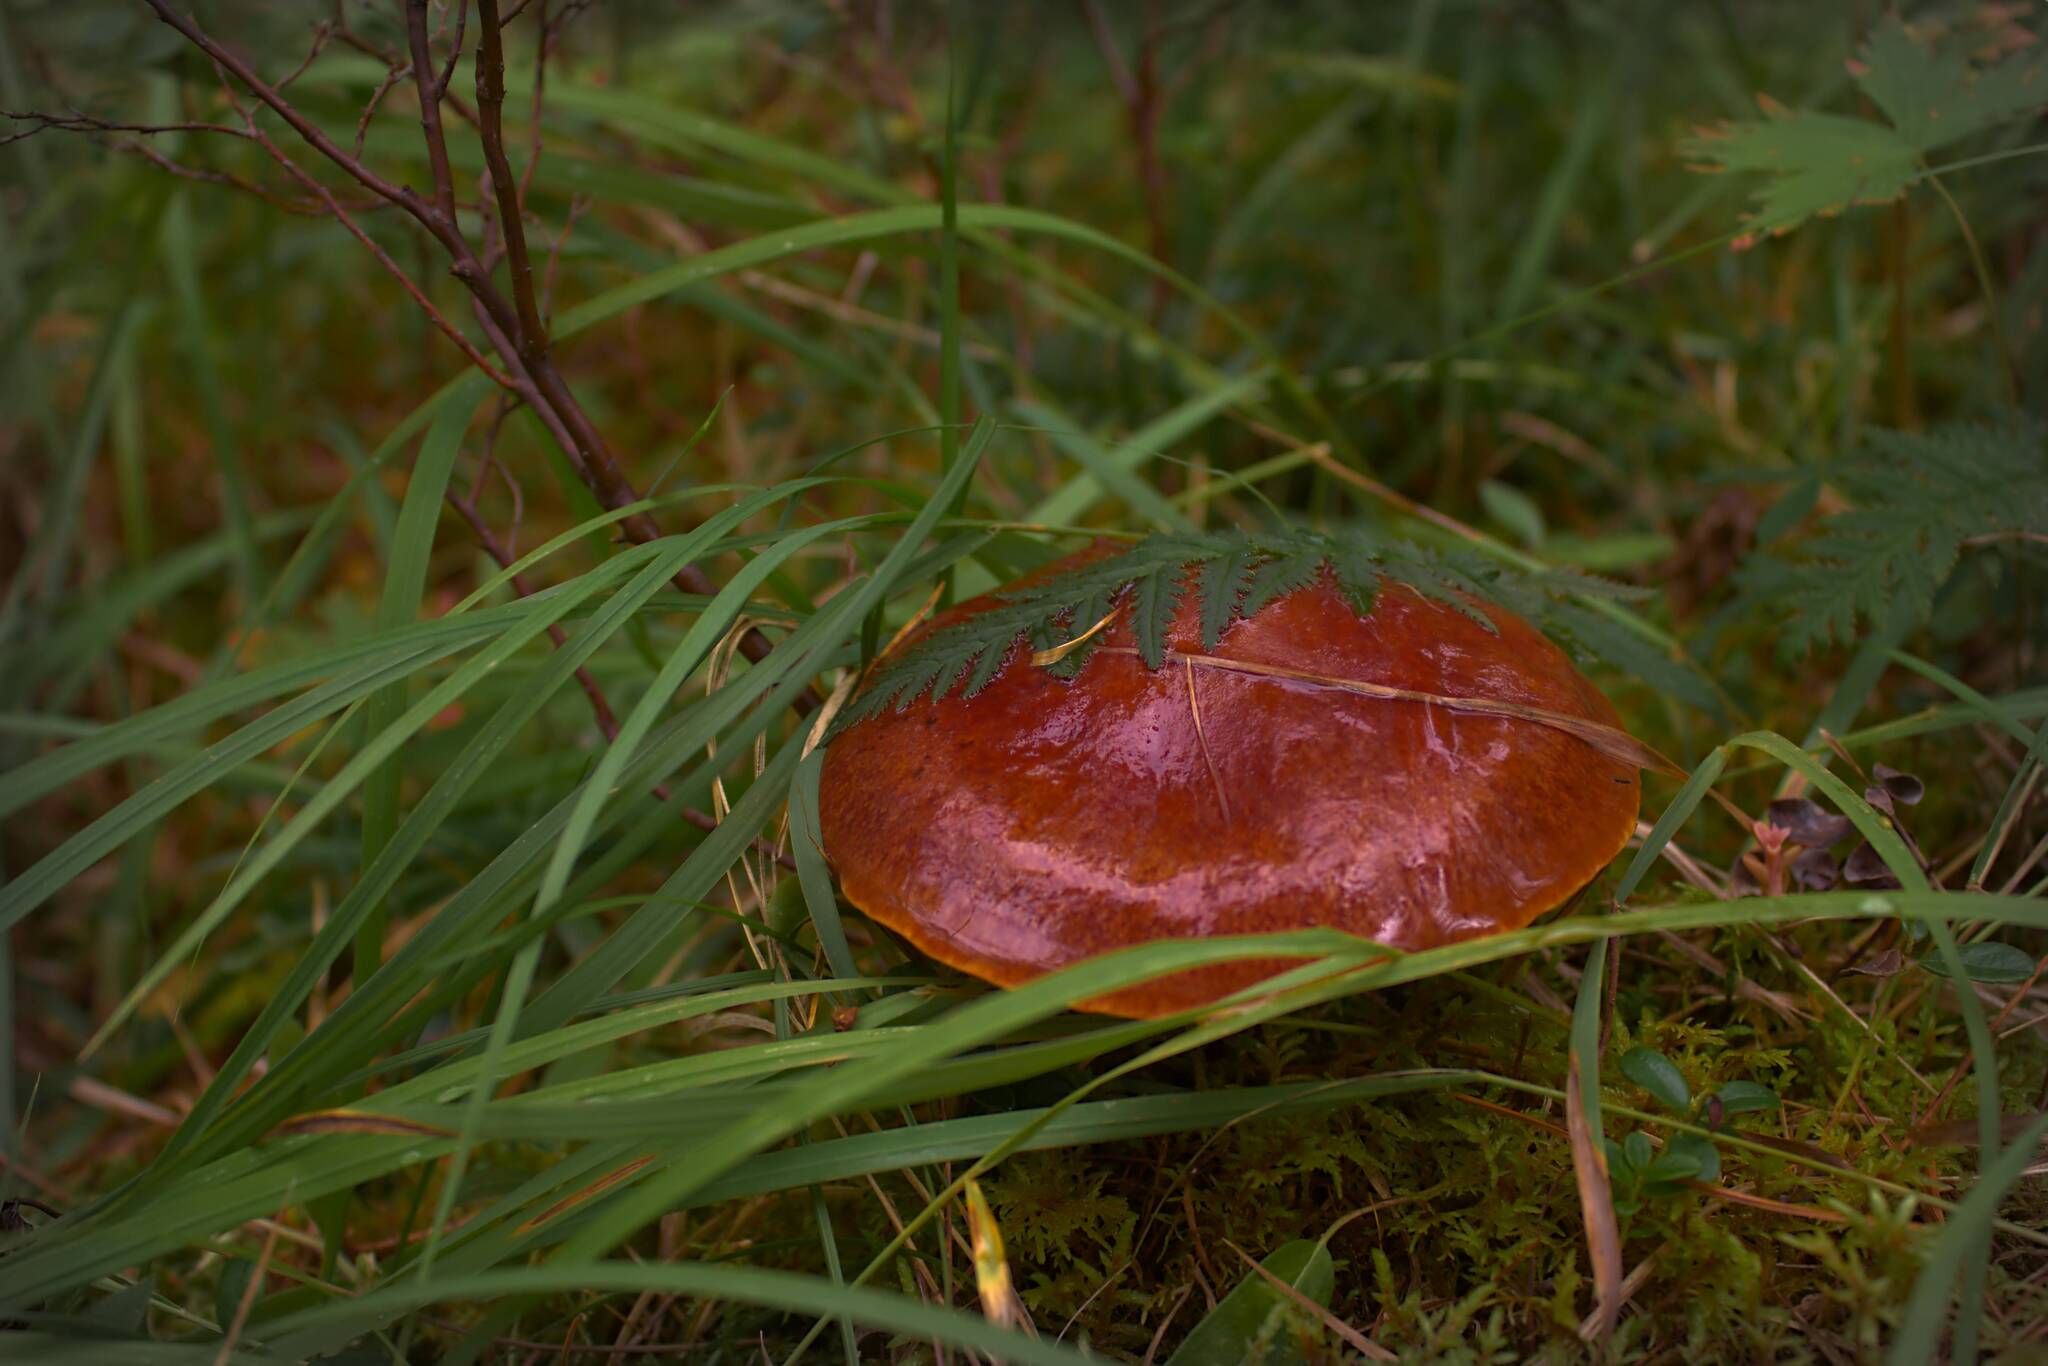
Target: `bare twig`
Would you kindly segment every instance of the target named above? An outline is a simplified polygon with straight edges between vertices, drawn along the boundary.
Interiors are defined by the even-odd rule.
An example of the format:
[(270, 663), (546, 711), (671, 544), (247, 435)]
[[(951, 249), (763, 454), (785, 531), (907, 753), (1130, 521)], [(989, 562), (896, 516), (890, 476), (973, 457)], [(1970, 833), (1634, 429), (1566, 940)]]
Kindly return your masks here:
[[(529, 111), (529, 149), (528, 160), (520, 179), (517, 198), (523, 212), (541, 156), (543, 144), (542, 119), (546, 66), (553, 30), (548, 17), (546, 2), (542, 1), (536, 21), (538, 28), (532, 88)], [(573, 217), (575, 203), (572, 199), (571, 212)]]
[(531, 369), (545, 362), (550, 341), (541, 322), (519, 200), (519, 186), (505, 152), (502, 125), (502, 110), (505, 92), (502, 35), (496, 0), (478, 0), (480, 21), (479, 48), (476, 64), (476, 95), (483, 151), (497, 201), (517, 312), (518, 329), (515, 336), (521, 357)]
[(307, 54), (298, 67), (277, 83), (277, 89), (282, 90), (291, 84), (308, 69), (320, 56), (334, 31), (334, 24), (330, 21), (324, 21), (315, 26), (313, 41)]
[(391, 68), (367, 101), (359, 117), (351, 153), (358, 158), (362, 155), (369, 125), (384, 96), (410, 75), (412, 69), (408, 63)]
[(446, 85), (436, 81), (426, 24), (426, 0), (406, 0), (406, 22), (412, 69), (418, 92), (421, 128), (428, 154), (435, 206), (452, 230), (455, 220), (453, 181), (440, 114), (441, 97)]
[(53, 114), (40, 111), (0, 110), (0, 117), (21, 122), (33, 122), (36, 126), (0, 140), (0, 146), (51, 130), (85, 132), (120, 132), (150, 135), (189, 132), (222, 134), (239, 138), (247, 136), (242, 130), (226, 125), (204, 122), (187, 122), (152, 124), (139, 124), (116, 122), (82, 114)]
[(265, 1238), (253, 1271), (243, 1288), (215, 1359), (215, 1366), (224, 1366), (233, 1359), (237, 1342), (246, 1324), (249, 1314), (266, 1278), (271, 1258), (275, 1250), (277, 1234), (274, 1228)]
[(544, 326), (552, 316), (552, 303), (554, 286), (561, 253), (573, 231), (577, 220), (588, 207), (590, 202), (585, 195), (573, 195), (571, 199), (565, 220), (549, 251), (547, 266), (542, 283), (539, 305)]
[(190, 166), (170, 159), (144, 143), (125, 141), (114, 144), (117, 150), (139, 157), (171, 175), (196, 182), (222, 185), (253, 196), (281, 212), (298, 217), (321, 217), (331, 212), (327, 206), (317, 200), (297, 200), (284, 198), (245, 178), (226, 171)]
[[(476, 118), (500, 203), (508, 244), (519, 243), (513, 271), (517, 310), (498, 290), (457, 223), (438, 110), (443, 92), (435, 87), (425, 31), (424, 0), (408, 0), (408, 29), (414, 51), (413, 72), (422, 96), (422, 127), (428, 138), (434, 200), (431, 204), (410, 188), (395, 185), (339, 146), (244, 61), (163, 0), (144, 0), (161, 21), (185, 38), (274, 112), (310, 146), (369, 192), (407, 211), (451, 257), (453, 273), (472, 294), (484, 332), (505, 362), (503, 369), (487, 368), (487, 373), (526, 400), (558, 442), (578, 474), (606, 507), (620, 508), (638, 498), (547, 351), (546, 333), (540, 327), (516, 200), (516, 188), (505, 159), (500, 121), (503, 91), (502, 56), (496, 0), (480, 0), (483, 53), (479, 62), (479, 96), (492, 96), (490, 109), (479, 108)], [(703, 569), (691, 564), (677, 573), (676, 581), (686, 592), (709, 594), (716, 588)], [(662, 532), (645, 513), (624, 520), (623, 531), (638, 542), (652, 541)], [(749, 659), (759, 660), (773, 648), (765, 636), (754, 630), (740, 642)], [(335, 36), (398, 65), (398, 59), (338, 27)], [(794, 702), (800, 713), (816, 709), (818, 697), (807, 688)]]
[(447, 95), (462, 52), (466, 30), (467, 0), (456, 0), (456, 27), (448, 58), (436, 82), (436, 99), (445, 99)]
[[(1125, 61), (1099, 0), (1081, 0), (1086, 18), (1125, 110), (1138, 158), (1150, 252), (1157, 261), (1166, 262), (1168, 241), (1165, 212), (1168, 182), (1159, 147), (1159, 129), (1165, 105), (1158, 64), (1160, 30), (1154, 0), (1146, 0), (1144, 21), (1138, 40), (1138, 58), (1135, 70)], [(1154, 313), (1158, 313), (1168, 295), (1164, 279), (1154, 282)]]
[(469, 361), (497, 384), (507, 388), (513, 388), (514, 381), (495, 367), (433, 303), (420, 288), (351, 217), (323, 184), (299, 167), (252, 120), (248, 123), (250, 134), (278, 164), (323, 202), (330, 214), (367, 249), (383, 268), (397, 280), (434, 326), (455, 343)]

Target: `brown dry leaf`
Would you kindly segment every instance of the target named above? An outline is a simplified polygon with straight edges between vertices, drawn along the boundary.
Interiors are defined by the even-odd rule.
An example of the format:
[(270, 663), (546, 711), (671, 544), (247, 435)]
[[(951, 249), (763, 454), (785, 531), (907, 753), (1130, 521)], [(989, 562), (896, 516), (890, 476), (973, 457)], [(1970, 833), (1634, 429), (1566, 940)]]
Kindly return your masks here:
[(1896, 976), (1906, 966), (1906, 960), (1899, 950), (1892, 948), (1844, 968), (1844, 973), (1889, 977)]

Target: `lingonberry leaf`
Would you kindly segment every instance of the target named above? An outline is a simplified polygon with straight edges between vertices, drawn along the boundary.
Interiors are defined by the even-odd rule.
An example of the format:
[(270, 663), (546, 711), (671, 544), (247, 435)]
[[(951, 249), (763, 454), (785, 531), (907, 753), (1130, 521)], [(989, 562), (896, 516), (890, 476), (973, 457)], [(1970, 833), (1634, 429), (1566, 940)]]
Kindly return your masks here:
[(1628, 1050), (1620, 1060), (1620, 1069), (1625, 1077), (1651, 1094), (1669, 1109), (1682, 1114), (1690, 1111), (1691, 1093), (1682, 1073), (1666, 1055), (1657, 1050), (1641, 1046)]

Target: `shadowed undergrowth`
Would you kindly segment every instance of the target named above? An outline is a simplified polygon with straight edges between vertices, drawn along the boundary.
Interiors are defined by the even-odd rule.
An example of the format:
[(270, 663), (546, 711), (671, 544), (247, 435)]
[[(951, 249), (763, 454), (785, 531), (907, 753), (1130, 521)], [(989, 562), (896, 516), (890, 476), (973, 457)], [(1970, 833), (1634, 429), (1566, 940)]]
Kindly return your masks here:
[[(0, 1008), (14, 1039), (0, 1072), (0, 1351), (25, 1361), (1011, 1360), (1825, 1360), (2028, 1359), (2048, 1333), (2043, 760), (2044, 296), (2038, 37), (2003, 8), (1935, 7), (1861, 31), (1813, 6), (1723, 5), (1641, 24), (1617, 6), (777, 6), (343, 4), (331, 16), (212, 4), (182, 33), (142, 5), (90, 2), (0, 15), (0, 382), (5, 384)], [(1365, 607), (1379, 571), (1544, 612), (1675, 776), (1653, 773), (1632, 848), (1563, 914), (1502, 937), (1399, 956), (1335, 933), (1146, 946), (1001, 994), (937, 968), (841, 904), (815, 839), (820, 740), (863, 669), (929, 608), (1004, 584), (1102, 535), (1130, 544), (1126, 577), (1062, 587), (938, 661), (889, 659), (874, 699), (972, 685), (1021, 631), (1048, 647), (1150, 591), (1156, 653), (1179, 566), (1208, 560), (1222, 625), (1264, 564), (1334, 565)], [(1221, 1009), (1135, 1023), (1067, 1009), (1153, 975), (1280, 951), (1305, 965)]]

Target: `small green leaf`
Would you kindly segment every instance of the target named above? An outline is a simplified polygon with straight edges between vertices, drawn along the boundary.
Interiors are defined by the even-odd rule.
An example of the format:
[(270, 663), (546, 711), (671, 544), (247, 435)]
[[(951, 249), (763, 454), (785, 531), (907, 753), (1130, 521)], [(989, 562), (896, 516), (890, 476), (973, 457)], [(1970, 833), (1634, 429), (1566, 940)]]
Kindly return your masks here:
[(2039, 54), (2022, 54), (1975, 71), (1962, 51), (1952, 44), (1936, 52), (1914, 42), (1905, 26), (1895, 18), (1877, 25), (1859, 63), (1851, 68), (1856, 81), (1906, 141), (1923, 152), (1987, 129), (2008, 118), (2039, 109), (2048, 99), (2040, 79), (2045, 64)]
[[(2035, 972), (2035, 962), (2031, 957), (2014, 946), (1997, 941), (1985, 941), (1960, 947), (1959, 953), (1965, 972), (1973, 981), (1991, 983), (2013, 983), (2027, 981)], [(1922, 968), (1945, 977), (1950, 973), (1939, 955), (1930, 955), (1918, 961)]]
[(1667, 1151), (1657, 1156), (1641, 1173), (1645, 1184), (1652, 1188), (1670, 1183), (1676, 1183), (1696, 1177), (1700, 1170), (1700, 1164), (1696, 1157), (1690, 1154)]
[(1670, 1138), (1660, 1162), (1680, 1161), (1691, 1166), (1690, 1178), (1709, 1183), (1717, 1181), (1721, 1173), (1718, 1152), (1712, 1141), (1700, 1135), (1691, 1133), (1677, 1133)]
[(1886, 202), (1903, 195), (1917, 168), (1914, 150), (1895, 131), (1868, 120), (1828, 114), (1791, 111), (1773, 102), (1764, 106), (1765, 120), (1733, 123), (1702, 132), (1683, 146), (1686, 154), (1727, 170), (1770, 174), (1755, 196), (1759, 207), (1749, 221), (1759, 233), (1784, 233), (1817, 215), (1834, 214), (1851, 205)]
[(1647, 1135), (1641, 1130), (1631, 1131), (1622, 1144), (1629, 1166), (1639, 1173), (1646, 1171), (1654, 1159), (1654, 1151)]
[(964, 696), (972, 698), (982, 692), (1002, 669), (1012, 652), (1012, 645), (991, 645), (981, 651), (961, 690)]
[(1812, 533), (1749, 559), (1735, 575), (1744, 599), (1786, 620), (1780, 651), (1791, 657), (1832, 640), (1851, 641), (1860, 622), (1882, 635), (1925, 621), (1972, 538), (2005, 531), (2028, 534), (2048, 516), (2048, 464), (2040, 457), (2048, 431), (2038, 419), (2023, 417), (2000, 423), (1963, 422), (1914, 433), (1874, 430), (1851, 457), (1829, 468), (1826, 482), (1850, 504), (1826, 517)]
[(1644, 1047), (1629, 1049), (1620, 1060), (1620, 1071), (1632, 1082), (1650, 1093), (1669, 1109), (1681, 1113), (1689, 1112), (1691, 1105), (1691, 1092), (1682, 1074), (1672, 1061), (1659, 1051)]
[(1778, 1108), (1779, 1099), (1771, 1089), (1754, 1082), (1738, 1080), (1725, 1083), (1715, 1093), (1721, 1104), (1724, 1115), (1769, 1111)]

